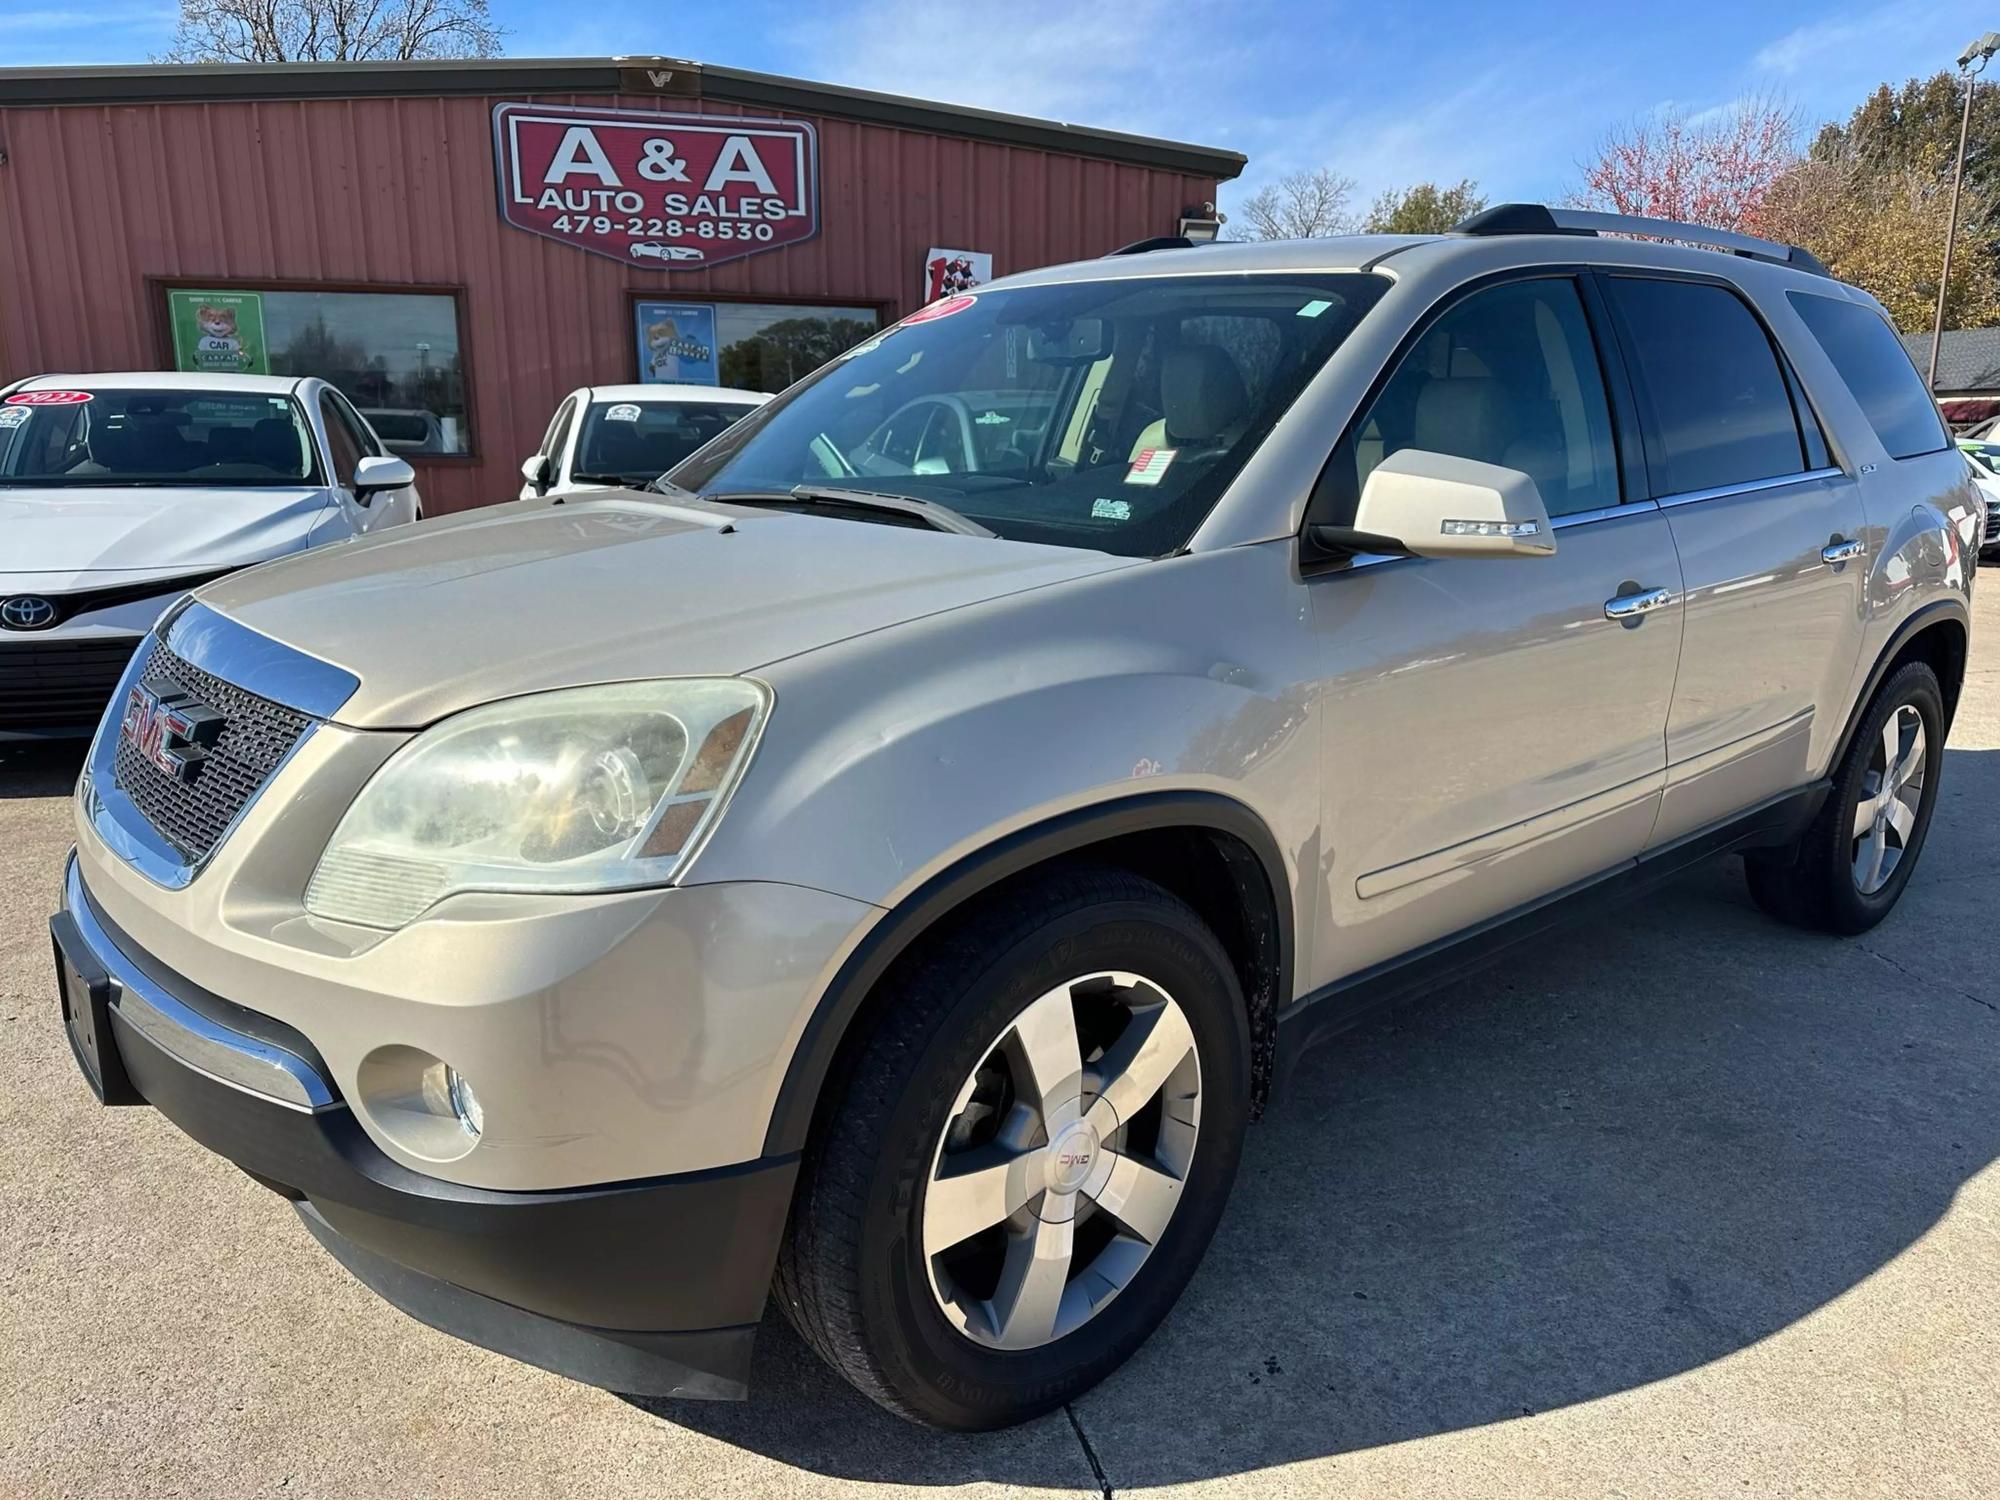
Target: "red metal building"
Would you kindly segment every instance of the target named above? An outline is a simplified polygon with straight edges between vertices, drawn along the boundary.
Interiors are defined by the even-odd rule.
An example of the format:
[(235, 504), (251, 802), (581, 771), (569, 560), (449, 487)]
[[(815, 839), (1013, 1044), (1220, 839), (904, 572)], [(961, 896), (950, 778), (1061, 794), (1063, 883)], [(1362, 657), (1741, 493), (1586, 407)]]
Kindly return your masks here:
[(1103, 252), (1211, 217), (1218, 184), (1242, 170), (1240, 154), (673, 60), (589, 60), (0, 70), (0, 385), (33, 373), (184, 367), (322, 374), (344, 388), (390, 442), (415, 460), (432, 512), (510, 498), (558, 400), (576, 386), (666, 376), (774, 389), (950, 285)]

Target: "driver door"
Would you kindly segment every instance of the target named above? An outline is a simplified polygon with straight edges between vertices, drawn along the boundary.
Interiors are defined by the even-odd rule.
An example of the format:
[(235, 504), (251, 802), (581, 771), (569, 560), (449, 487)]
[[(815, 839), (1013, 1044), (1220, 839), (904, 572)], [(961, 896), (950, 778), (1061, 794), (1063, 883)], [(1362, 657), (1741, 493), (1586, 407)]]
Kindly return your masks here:
[[(1334, 492), (1355, 496), (1377, 462), (1406, 447), (1523, 469), (1535, 478), (1557, 534), (1553, 556), (1482, 559), (1355, 558), (1307, 578), (1324, 675), (1322, 866), (1327, 875), (1315, 986), (1328, 984), (1514, 911), (1633, 860), (1644, 847), (1661, 802), (1666, 722), (1681, 642), (1680, 572), (1665, 517), (1648, 500), (1626, 505), (1611, 385), (1579, 284), (1569, 276), (1538, 276), (1477, 289), (1430, 317), (1336, 454)], [(1646, 612), (1610, 619), (1617, 602), (1664, 591), (1666, 599)]]

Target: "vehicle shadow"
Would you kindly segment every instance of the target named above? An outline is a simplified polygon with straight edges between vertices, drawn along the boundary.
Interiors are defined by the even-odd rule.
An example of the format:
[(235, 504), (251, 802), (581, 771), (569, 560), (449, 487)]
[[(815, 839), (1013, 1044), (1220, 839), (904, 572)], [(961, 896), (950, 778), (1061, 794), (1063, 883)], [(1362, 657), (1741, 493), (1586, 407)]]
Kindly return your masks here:
[(78, 739), (47, 743), (0, 743), (0, 799), (35, 798), (67, 795), (74, 787), (88, 747), (88, 740)]
[[(1735, 862), (1695, 873), (1600, 923), (1538, 944), (1314, 1054), (1249, 1143), (1229, 1213), (1198, 1277), (1166, 1324), (1124, 1370), (1075, 1404), (1074, 1419), (1117, 1488), (1219, 1477), (1492, 1423), (1629, 1390), (1744, 1350), (1853, 1288), (1934, 1226), (1963, 1182), (2000, 1155), (1993, 1080), (2000, 1057), (2000, 962), (1980, 945), (2000, 864), (1984, 815), (2000, 798), (2000, 752), (1950, 751), (1926, 858), (1895, 916), (1868, 936), (1842, 941), (1776, 927), (1752, 907)], [(663, 1419), (824, 1475), (942, 1485), (973, 1478), (1062, 1485), (1043, 1442), (924, 1434), (871, 1406), (824, 1368), (774, 1312), (762, 1333), (749, 1404), (640, 1403)]]

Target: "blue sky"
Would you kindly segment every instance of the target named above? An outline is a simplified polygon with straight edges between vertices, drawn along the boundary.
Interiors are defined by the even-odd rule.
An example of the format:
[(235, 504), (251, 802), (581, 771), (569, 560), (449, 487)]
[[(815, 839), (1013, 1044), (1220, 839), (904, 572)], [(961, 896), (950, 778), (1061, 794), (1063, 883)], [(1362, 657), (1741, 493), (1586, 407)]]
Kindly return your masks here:
[[(1505, 4), (1455, 0), (1409, 5), (1351, 0), (1113, 0), (1007, 0), (983, 6), (924, 0), (733, 0), (711, 5), (660, 0), (491, 0), (515, 56), (671, 55), (1230, 147), (1251, 157), (1251, 169), (1223, 202), (1295, 167), (1329, 164), (1356, 180), (1361, 204), (1386, 185), (1472, 175), (1494, 200), (1556, 198), (1576, 181), (1576, 164), (1607, 126), (1661, 109), (1712, 110), (1759, 92), (1784, 97), (1809, 124), (1844, 114), (1876, 83), (1948, 68), (1964, 43), (2000, 20), (2000, 8), (1970, 0), (1905, 0), (1807, 4), (1784, 0), (1686, 0), (1641, 6), (1574, 0)], [(165, 45), (173, 23), (173, 0), (0, 0), (0, 65), (140, 62)]]

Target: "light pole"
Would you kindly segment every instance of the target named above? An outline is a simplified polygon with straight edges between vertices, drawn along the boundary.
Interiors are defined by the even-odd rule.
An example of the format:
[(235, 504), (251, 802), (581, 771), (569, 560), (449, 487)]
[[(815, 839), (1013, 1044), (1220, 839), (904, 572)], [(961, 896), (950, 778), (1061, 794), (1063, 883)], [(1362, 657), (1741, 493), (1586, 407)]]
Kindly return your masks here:
[(1972, 102), (1977, 77), (1989, 59), (2000, 50), (2000, 33), (1988, 32), (1968, 45), (1958, 58), (1958, 66), (1966, 77), (1966, 90), (1954, 171), (1953, 185), (1928, 373), (1928, 386), (1935, 395), (1952, 256), (1955, 238)]

